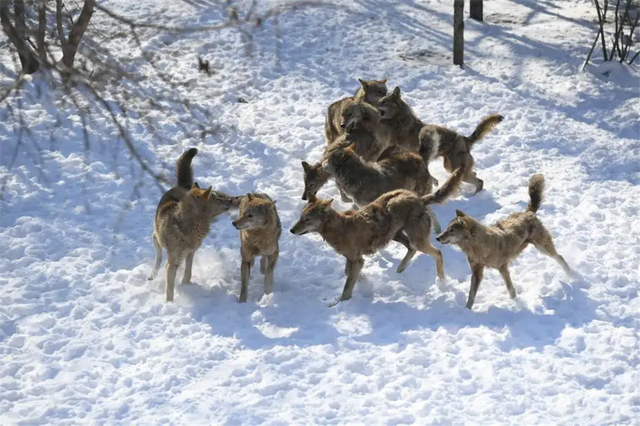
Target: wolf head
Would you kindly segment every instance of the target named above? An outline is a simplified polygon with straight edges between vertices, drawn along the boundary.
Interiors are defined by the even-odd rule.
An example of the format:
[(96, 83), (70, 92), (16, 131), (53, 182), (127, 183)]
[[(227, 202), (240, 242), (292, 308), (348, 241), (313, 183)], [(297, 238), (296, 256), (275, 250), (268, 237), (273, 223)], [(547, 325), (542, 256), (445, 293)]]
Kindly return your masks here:
[(275, 202), (249, 193), (246, 197), (243, 198), (240, 204), (239, 217), (234, 221), (232, 223), (235, 228), (239, 230), (244, 230), (253, 228), (264, 227), (274, 218)]
[(348, 132), (349, 132), (355, 129), (368, 127), (368, 124), (375, 122), (379, 115), (376, 109), (367, 103), (362, 101), (349, 101), (343, 108), (341, 112), (341, 117), (340, 126)]
[(396, 87), (391, 94), (385, 96), (378, 101), (377, 107), (382, 120), (389, 120), (394, 118), (402, 106), (403, 101), (401, 97), (400, 87)]
[(306, 200), (315, 195), (319, 190), (328, 180), (329, 176), (322, 168), (321, 162), (312, 165), (302, 160), (302, 165), (304, 172), (304, 191), (302, 196), (302, 200)]
[(361, 86), (356, 93), (355, 96), (356, 99), (366, 102), (372, 105), (376, 105), (379, 99), (387, 94), (387, 90), (386, 83), (387, 79), (377, 80), (364, 80), (359, 78), (358, 80)]
[(187, 194), (189, 205), (196, 208), (200, 210), (207, 211), (211, 209), (211, 205), (208, 201), (212, 191), (212, 187), (205, 189), (201, 189), (198, 184), (194, 182), (191, 188)]
[(456, 210), (456, 218), (449, 223), (446, 230), (436, 237), (437, 241), (443, 244), (458, 244), (473, 237), (473, 232), (474, 222), (472, 218), (468, 216), (460, 210)]
[(322, 169), (329, 175), (335, 175), (337, 170), (342, 167), (346, 166), (351, 158), (355, 155), (354, 151), (348, 146), (340, 146), (330, 151), (326, 158), (322, 163)]
[(290, 232), (296, 235), (303, 235), (312, 232), (319, 232), (325, 222), (327, 214), (332, 209), (331, 207), (332, 199), (326, 200), (317, 199), (315, 196), (311, 196), (308, 203), (302, 210), (300, 218), (296, 224), (290, 229)]
[(221, 214), (227, 212), (230, 208), (237, 207), (237, 198), (239, 197), (230, 196), (222, 192), (216, 191), (211, 191), (209, 197), (209, 202), (211, 206), (213, 217)]

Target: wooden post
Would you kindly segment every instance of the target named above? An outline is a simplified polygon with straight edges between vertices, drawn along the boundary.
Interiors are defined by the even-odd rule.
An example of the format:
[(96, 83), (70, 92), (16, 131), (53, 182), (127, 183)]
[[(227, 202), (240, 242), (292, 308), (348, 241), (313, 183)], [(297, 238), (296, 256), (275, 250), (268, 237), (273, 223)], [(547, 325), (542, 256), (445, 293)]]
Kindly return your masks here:
[(453, 47), (453, 61), (455, 65), (463, 66), (464, 35), (464, 0), (454, 0), (454, 24)]
[(470, 18), (480, 21), (483, 21), (483, 0), (470, 0)]

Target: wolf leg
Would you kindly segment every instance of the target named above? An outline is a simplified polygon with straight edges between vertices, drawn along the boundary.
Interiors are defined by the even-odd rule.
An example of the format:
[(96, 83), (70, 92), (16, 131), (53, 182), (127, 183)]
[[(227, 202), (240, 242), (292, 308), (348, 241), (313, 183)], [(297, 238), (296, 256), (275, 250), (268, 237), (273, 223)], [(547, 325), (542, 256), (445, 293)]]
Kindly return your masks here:
[(241, 290), (239, 298), (239, 302), (242, 303), (246, 302), (248, 297), (248, 282), (249, 280), (251, 267), (253, 263), (253, 259), (248, 261), (243, 259), (241, 266)]
[(361, 258), (351, 262), (351, 266), (340, 301), (344, 301), (349, 300), (352, 296), (353, 288), (354, 290), (355, 283), (359, 275), (364, 264), (364, 260)]
[(478, 289), (483, 277), (483, 273), (484, 267), (483, 265), (472, 265), (472, 275), (470, 289), (467, 302), (466, 307), (471, 310), (473, 306)]
[(182, 284), (188, 284), (191, 282), (192, 274), (192, 268), (194, 257), (195, 251), (190, 253), (186, 256), (185, 263), (185, 269), (183, 277)]
[(153, 280), (156, 276), (161, 266), (162, 258), (162, 249), (156, 236), (154, 231), (154, 233), (152, 236), (153, 243), (155, 250), (155, 263), (152, 272), (147, 276), (148, 280)]
[(166, 266), (166, 301), (171, 303), (174, 299), (175, 280), (178, 268), (178, 263), (175, 263), (168, 259)]
[(574, 273), (565, 260), (556, 250), (551, 235), (541, 224), (531, 239), (532, 244), (543, 254), (556, 260), (564, 270), (567, 275), (571, 276)]
[(265, 294), (271, 294), (273, 291), (273, 279), (275, 267), (278, 261), (279, 253), (277, 252), (272, 255), (262, 257), (261, 261), (266, 258), (265, 284)]
[(515, 299), (516, 297), (516, 291), (513, 284), (511, 279), (509, 270), (507, 265), (503, 265), (499, 270), (500, 273), (507, 287), (511, 299)]

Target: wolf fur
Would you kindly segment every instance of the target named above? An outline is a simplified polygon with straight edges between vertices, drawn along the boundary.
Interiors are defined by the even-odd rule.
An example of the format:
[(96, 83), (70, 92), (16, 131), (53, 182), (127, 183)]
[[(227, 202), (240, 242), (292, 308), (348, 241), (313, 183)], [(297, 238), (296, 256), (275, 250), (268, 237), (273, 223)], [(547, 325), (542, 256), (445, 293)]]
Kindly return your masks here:
[[(351, 147), (338, 147), (330, 152), (323, 164), (323, 169), (333, 177), (336, 183), (357, 206), (361, 208), (372, 202), (383, 194), (398, 189), (406, 189), (415, 192), (419, 195), (425, 195), (431, 192), (432, 186), (432, 179), (427, 165), (418, 154), (404, 150), (400, 150), (391, 154), (378, 162), (367, 162), (358, 156)], [(440, 233), (440, 225), (429, 207), (428, 212), (432, 217), (432, 223), (436, 232)]]
[(381, 122), (388, 133), (389, 140), (389, 144), (401, 147), (407, 150), (415, 152), (420, 152), (420, 146), (419, 133), (424, 124), (414, 113), (409, 105), (402, 99), (401, 92), (399, 87), (395, 87), (393, 92), (380, 99), (377, 106), (381, 116)]
[(524, 212), (514, 213), (492, 226), (486, 226), (461, 211), (457, 210), (455, 219), (450, 222), (446, 230), (435, 239), (444, 244), (456, 244), (466, 256), (472, 272), (471, 284), (466, 307), (472, 309), (478, 289), (483, 277), (484, 267), (496, 268), (500, 273), (505, 283), (511, 298), (516, 299), (516, 291), (512, 282), (508, 267), (511, 262), (516, 259), (529, 244), (533, 244), (541, 253), (551, 257), (556, 260), (567, 274), (573, 273), (565, 260), (555, 249), (551, 235), (543, 225), (536, 215), (542, 201), (544, 185), (543, 175), (537, 174), (530, 178), (528, 189), (530, 201)]
[[(346, 132), (337, 137), (325, 150), (321, 161), (314, 164), (302, 161), (305, 188), (301, 200), (307, 200), (308, 195), (316, 195), (328, 180), (329, 176), (321, 167), (322, 162), (333, 149), (343, 146), (352, 146), (356, 154), (368, 161), (375, 161), (388, 147), (388, 138), (383, 128), (380, 124), (380, 116), (376, 108), (363, 101), (348, 100), (342, 111), (341, 120), (341, 126), (346, 129)], [(342, 199), (346, 202), (351, 202), (338, 183), (338, 186)]]
[(344, 128), (342, 126), (342, 109), (350, 100), (363, 101), (375, 106), (379, 99), (386, 95), (387, 91), (386, 83), (387, 79), (366, 81), (359, 78), (360, 87), (353, 96), (341, 99), (331, 104), (328, 109), (325, 124), (325, 136), (328, 145), (332, 143), (337, 137), (344, 133)]
[(182, 281), (183, 285), (191, 281), (194, 254), (209, 231), (210, 223), (220, 214), (237, 205), (237, 198), (212, 190), (212, 188), (202, 189), (193, 180), (192, 160), (199, 150), (192, 148), (180, 155), (176, 165), (177, 185), (163, 195), (157, 207), (152, 238), (155, 251), (155, 264), (147, 279), (154, 279), (161, 266), (163, 248), (167, 251), (166, 278), (166, 298), (167, 302), (173, 301), (174, 297), (175, 279), (178, 267), (183, 260), (187, 261)]
[(260, 255), (260, 271), (264, 276), (265, 294), (271, 294), (273, 290), (273, 274), (279, 255), (279, 245), (278, 241), (281, 234), (281, 225), (274, 201), (267, 194), (254, 194), (248, 193), (240, 202), (238, 219), (232, 222), (233, 226), (240, 231), (242, 265), (241, 263), (241, 290), (238, 302), (246, 302), (248, 295), (248, 283), (251, 271), (256, 257)]
[(297, 236), (316, 231), (340, 254), (346, 258), (345, 270), (347, 277), (343, 292), (340, 300), (347, 300), (351, 298), (355, 283), (364, 264), (363, 256), (374, 253), (402, 234), (407, 241), (408, 252), (396, 270), (402, 273), (417, 251), (429, 254), (435, 258), (438, 277), (444, 278), (444, 268), (441, 252), (432, 246), (429, 239), (431, 224), (431, 219), (425, 208), (431, 204), (444, 202), (459, 186), (463, 173), (462, 169), (455, 172), (443, 186), (434, 193), (421, 197), (411, 191), (401, 189), (386, 193), (359, 211), (338, 212), (331, 207), (332, 200), (322, 200), (312, 197), (302, 211), (299, 221), (289, 231)]
[(488, 134), (495, 126), (503, 120), (503, 115), (495, 114), (486, 117), (479, 123), (473, 133), (467, 137), (463, 136), (452, 130), (440, 126), (432, 125), (424, 125), (420, 131), (419, 136), (421, 149), (425, 152), (427, 151), (431, 153), (431, 158), (425, 158), (426, 162), (438, 157), (443, 157), (445, 169), (450, 172), (465, 164), (467, 172), (462, 181), (472, 184), (476, 187), (476, 193), (482, 190), (484, 182), (478, 178), (473, 170), (474, 160), (470, 152), (473, 145)]

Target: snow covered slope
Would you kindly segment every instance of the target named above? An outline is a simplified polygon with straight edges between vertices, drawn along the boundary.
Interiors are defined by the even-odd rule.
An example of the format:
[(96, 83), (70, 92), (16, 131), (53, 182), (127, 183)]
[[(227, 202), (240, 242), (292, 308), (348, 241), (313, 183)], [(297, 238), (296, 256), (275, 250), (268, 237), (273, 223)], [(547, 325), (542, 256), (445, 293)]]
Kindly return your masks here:
[[(146, 281), (153, 255), (150, 237), (154, 212), (161, 194), (150, 180), (141, 188), (133, 188), (139, 174), (125, 156), (96, 148), (83, 157), (80, 123), (59, 129), (61, 144), (48, 151), (48, 135), (41, 134), (46, 173), (42, 177), (27, 154), (20, 156), (7, 181), (0, 221), (0, 424), (422, 424), (564, 424), (640, 424), (640, 297), (640, 105), (638, 87), (617, 85), (580, 70), (595, 31), (594, 15), (590, 1), (486, 0), (484, 23), (465, 20), (465, 70), (451, 66), (451, 1), (357, 0), (338, 8), (312, 7), (288, 13), (254, 31), (252, 55), (248, 55), (244, 36), (235, 29), (170, 38), (143, 31), (145, 47), (163, 52), (167, 72), (194, 76), (186, 95), (217, 110), (222, 132), (203, 141), (183, 139), (177, 132), (174, 145), (157, 145), (145, 131), (132, 135), (155, 170), (167, 171), (185, 147), (199, 147), (194, 166), (198, 183), (232, 193), (267, 192), (276, 200), (284, 228), (273, 296), (264, 297), (260, 274), (252, 276), (248, 304), (239, 305), (239, 239), (227, 216), (219, 218), (195, 259), (193, 284), (177, 287), (176, 303), (163, 302), (164, 277)], [(582, 278), (570, 281), (554, 261), (529, 248), (511, 267), (520, 300), (511, 301), (497, 271), (487, 272), (472, 313), (464, 308), (470, 274), (464, 255), (450, 247), (442, 247), (448, 281), (437, 287), (433, 259), (421, 254), (401, 276), (394, 271), (405, 250), (395, 243), (368, 259), (351, 301), (327, 307), (342, 291), (344, 262), (317, 236), (295, 237), (287, 231), (302, 209), (302, 159), (318, 160), (323, 149), (324, 112), (329, 103), (356, 90), (358, 78), (388, 78), (390, 89), (398, 84), (419, 118), (469, 134), (484, 115), (501, 112), (506, 120), (473, 150), (479, 176), (485, 180), (485, 191), (472, 197), (470, 187), (435, 212), (444, 226), (458, 208), (488, 223), (526, 207), (526, 182), (533, 173), (544, 173), (548, 186), (539, 216), (554, 236), (556, 246)], [(218, 6), (212, 1), (111, 0), (107, 5), (135, 20), (177, 25), (216, 23)], [(5, 176), (16, 142), (11, 121), (0, 123), (1, 171)], [(199, 54), (212, 60), (216, 75), (197, 77), (192, 69)], [(37, 132), (43, 106), (28, 105)], [(440, 182), (448, 176), (439, 161), (430, 165)], [(338, 197), (336, 187), (330, 183), (318, 195)], [(6, 49), (0, 49), (0, 63), (12, 68)], [(91, 136), (113, 145), (114, 134)]]

